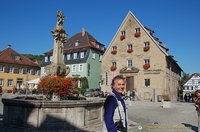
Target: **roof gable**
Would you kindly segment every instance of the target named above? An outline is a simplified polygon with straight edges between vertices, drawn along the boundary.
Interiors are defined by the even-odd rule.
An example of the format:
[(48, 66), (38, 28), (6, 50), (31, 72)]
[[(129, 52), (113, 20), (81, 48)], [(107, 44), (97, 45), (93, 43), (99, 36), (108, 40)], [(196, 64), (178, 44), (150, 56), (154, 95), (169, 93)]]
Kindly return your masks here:
[(32, 61), (28, 58), (22, 55), (10, 48), (8, 48), (0, 52), (0, 62), (5, 63), (17, 64), (24, 65), (35, 66), (39, 67), (39, 65)]
[[(129, 17), (131, 17), (139, 24), (140, 28), (142, 28), (145, 32), (151, 39), (154, 43), (154, 45), (155, 43), (157, 47), (167, 56), (169, 55), (160, 45), (160, 43), (155, 40), (151, 34), (150, 35), (150, 29), (145, 28), (139, 21), (131, 11), (130, 10), (120, 26), (112, 40), (110, 44), (105, 52), (104, 56), (103, 55), (102, 60), (106, 54), (110, 48), (111, 46), (111, 45), (116, 38), (117, 37), (117, 33), (118, 35), (122, 29), (122, 28), (126, 23)], [(153, 29), (151, 32), (154, 32)]]

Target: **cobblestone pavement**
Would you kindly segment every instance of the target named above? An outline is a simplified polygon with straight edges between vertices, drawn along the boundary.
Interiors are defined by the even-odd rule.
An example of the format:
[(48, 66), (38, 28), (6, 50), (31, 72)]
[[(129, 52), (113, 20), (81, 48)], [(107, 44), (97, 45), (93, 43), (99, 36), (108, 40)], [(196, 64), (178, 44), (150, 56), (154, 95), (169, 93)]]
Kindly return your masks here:
[[(157, 103), (152, 102), (142, 101), (127, 101), (128, 107), (129, 128), (129, 132), (197, 132), (198, 128), (196, 127), (198, 127), (197, 120), (198, 122), (197, 114), (195, 110), (194, 105), (193, 103), (188, 103), (176, 102), (172, 103), (172, 107), (170, 108), (162, 108), (162, 103), (160, 102), (155, 102)], [(0, 131), (3, 132), (26, 132), (28, 131), (21, 128), (8, 127), (3, 125), (3, 106), (0, 97)], [(85, 129), (86, 131), (95, 132), (101, 132), (101, 124), (97, 124), (99, 125), (91, 126)], [(64, 132), (64, 130), (54, 130), (50, 132)], [(138, 125), (142, 125), (142, 130), (138, 130)], [(46, 130), (41, 131), (39, 132), (46, 132)]]

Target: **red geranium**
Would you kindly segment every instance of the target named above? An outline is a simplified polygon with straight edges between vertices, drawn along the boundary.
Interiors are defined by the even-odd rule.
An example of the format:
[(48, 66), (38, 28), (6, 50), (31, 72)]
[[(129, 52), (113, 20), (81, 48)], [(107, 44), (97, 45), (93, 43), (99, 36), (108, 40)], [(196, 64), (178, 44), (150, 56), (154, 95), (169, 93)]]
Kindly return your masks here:
[(150, 46), (145, 46), (144, 49), (144, 51), (148, 51), (150, 48)]
[(145, 65), (144, 63), (143, 68), (146, 69), (150, 68), (150, 64), (148, 63), (146, 64)]
[(72, 78), (68, 77), (67, 78), (65, 77), (57, 76), (59, 77), (51, 76), (46, 76), (42, 78), (41, 79), (39, 85), (38, 83), (38, 88), (40, 88), (43, 92), (44, 93), (51, 94), (55, 93), (59, 95), (59, 96), (62, 95), (72, 95), (73, 91), (74, 93), (74, 88), (76, 87), (74, 82)]
[(139, 32), (137, 32), (133, 35), (135, 35), (135, 37), (139, 37), (141, 33)]
[(111, 52), (112, 54), (116, 54), (117, 52), (117, 50), (112, 50)]
[(112, 71), (114, 71), (118, 68), (115, 66), (111, 66), (110, 69)]
[(125, 35), (121, 35), (120, 38), (121, 40), (125, 39)]
[(129, 53), (133, 52), (133, 49), (131, 48), (126, 51)]

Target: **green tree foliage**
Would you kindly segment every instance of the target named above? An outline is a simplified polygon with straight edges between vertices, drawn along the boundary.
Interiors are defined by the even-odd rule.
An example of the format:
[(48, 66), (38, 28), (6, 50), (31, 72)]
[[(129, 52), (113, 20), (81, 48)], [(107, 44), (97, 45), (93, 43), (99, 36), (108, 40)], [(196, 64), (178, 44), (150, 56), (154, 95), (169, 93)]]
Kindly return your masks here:
[(44, 55), (38, 55), (26, 54), (22, 54), (27, 57), (31, 60), (35, 62), (37, 60), (42, 61), (44, 59)]
[(183, 72), (183, 76), (180, 81), (180, 85), (182, 89), (184, 84), (186, 81), (187, 81), (190, 76), (191, 75), (184, 73), (186, 72)]

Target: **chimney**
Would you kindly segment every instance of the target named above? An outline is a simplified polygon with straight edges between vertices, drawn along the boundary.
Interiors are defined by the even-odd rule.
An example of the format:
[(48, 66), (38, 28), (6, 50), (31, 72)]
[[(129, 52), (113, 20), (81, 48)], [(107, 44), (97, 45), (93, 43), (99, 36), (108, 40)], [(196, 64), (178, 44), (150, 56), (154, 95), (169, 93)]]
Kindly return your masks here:
[(11, 48), (11, 46), (12, 45), (8, 44), (7, 48)]
[(82, 38), (85, 34), (85, 28), (83, 26), (82, 31)]
[(166, 48), (166, 43), (164, 43), (164, 47)]

